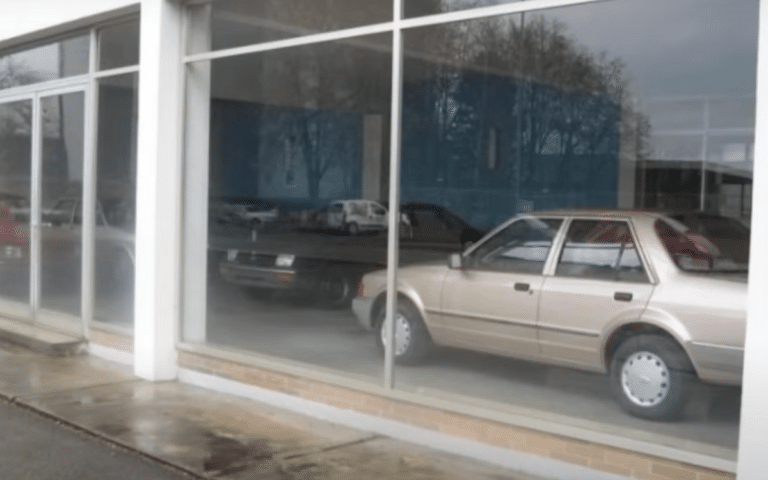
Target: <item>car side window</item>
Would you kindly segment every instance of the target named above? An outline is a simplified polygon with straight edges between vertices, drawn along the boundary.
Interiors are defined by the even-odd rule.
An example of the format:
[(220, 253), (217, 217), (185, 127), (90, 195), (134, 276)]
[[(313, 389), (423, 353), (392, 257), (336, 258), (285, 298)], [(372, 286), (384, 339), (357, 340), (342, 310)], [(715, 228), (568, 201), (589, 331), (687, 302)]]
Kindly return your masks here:
[(445, 229), (445, 224), (441, 222), (435, 213), (430, 211), (415, 211), (413, 214), (413, 220), (412, 222), (413, 226), (417, 226), (422, 229), (429, 231), (440, 230)]
[(350, 215), (359, 216), (366, 216), (368, 211), (368, 206), (366, 203), (358, 202), (351, 202), (349, 205), (349, 211)]
[(529, 217), (514, 222), (480, 245), (471, 254), (469, 260), (469, 267), (474, 269), (505, 272), (537, 274), (542, 272), (554, 238), (562, 222), (560, 219), (541, 219)]
[(632, 282), (649, 282), (648, 278), (637, 251), (635, 242), (627, 221), (587, 220), (574, 220), (569, 227), (566, 239), (555, 272), (557, 276)]
[(49, 210), (42, 213), (42, 220), (44, 223), (48, 223), (54, 226), (64, 226), (69, 225), (72, 221), (73, 210), (77, 203), (73, 200), (61, 200)]

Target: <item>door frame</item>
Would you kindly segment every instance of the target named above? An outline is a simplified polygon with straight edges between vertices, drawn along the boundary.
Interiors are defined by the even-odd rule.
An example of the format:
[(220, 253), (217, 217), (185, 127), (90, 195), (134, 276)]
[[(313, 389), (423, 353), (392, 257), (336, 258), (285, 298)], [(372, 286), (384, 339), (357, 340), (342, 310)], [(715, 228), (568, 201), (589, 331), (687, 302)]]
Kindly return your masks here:
[[(8, 95), (0, 95), (0, 104), (6, 104), (27, 101), (31, 102), (29, 196), (30, 207), (29, 230), (30, 251), (29, 260), (29, 299), (25, 309), (20, 306), (12, 316), (17, 319), (21, 310), (27, 310), (26, 320), (34, 325), (40, 323), (87, 338), (88, 332), (89, 309), (85, 306), (93, 303), (93, 237), (95, 225), (95, 217), (86, 206), (88, 202), (95, 203), (95, 165), (94, 144), (95, 133), (94, 116), (94, 103), (91, 82), (81, 76), (59, 82), (54, 86), (35, 85), (30, 91)], [(41, 307), (41, 227), (43, 167), (42, 162), (43, 132), (42, 123), (43, 119), (42, 104), (43, 99), (75, 93), (83, 93), (83, 113), (82, 138), (83, 144), (81, 201), (83, 220), (81, 242), (80, 313), (75, 317), (59, 312), (47, 311)]]

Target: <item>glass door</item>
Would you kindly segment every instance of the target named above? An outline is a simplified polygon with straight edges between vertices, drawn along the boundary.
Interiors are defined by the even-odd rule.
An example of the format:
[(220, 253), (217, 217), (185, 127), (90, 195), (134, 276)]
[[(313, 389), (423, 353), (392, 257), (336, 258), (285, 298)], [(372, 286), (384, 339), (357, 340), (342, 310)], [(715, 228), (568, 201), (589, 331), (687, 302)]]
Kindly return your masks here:
[[(72, 90), (63, 93), (39, 95), (38, 135), (39, 155), (38, 181), (40, 210), (38, 227), (39, 237), (39, 282), (33, 286), (33, 297), (37, 297), (33, 305), (36, 311), (35, 320), (68, 330), (80, 331), (81, 300), (82, 296), (81, 278), (83, 227), (82, 222), (85, 113), (85, 90)], [(38, 296), (34, 294), (37, 287)]]
[(31, 322), (30, 293), (30, 223), (31, 201), (32, 139), (32, 113), (33, 99), (28, 98), (0, 103), (0, 316)]

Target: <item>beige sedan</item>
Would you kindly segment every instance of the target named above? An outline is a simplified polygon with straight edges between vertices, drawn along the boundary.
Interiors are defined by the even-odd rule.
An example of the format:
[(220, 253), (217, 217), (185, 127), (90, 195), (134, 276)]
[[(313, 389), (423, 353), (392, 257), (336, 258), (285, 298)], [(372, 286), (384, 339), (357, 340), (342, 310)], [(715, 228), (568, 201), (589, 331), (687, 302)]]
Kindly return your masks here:
[[(725, 257), (711, 241), (687, 231), (687, 227), (663, 215), (647, 212), (562, 210), (521, 215), (505, 222), (461, 254), (454, 254), (445, 262), (402, 267), (398, 274), (398, 305), (395, 320), (395, 357), (399, 364), (414, 364), (425, 359), (433, 345), (454, 347), (609, 374), (613, 392), (624, 409), (640, 417), (665, 420), (678, 414), (685, 405), (693, 375), (706, 382), (735, 385), (741, 382), (747, 293), (746, 266)], [(378, 346), (383, 352), (386, 271), (378, 271), (363, 276), (352, 308), (362, 326), (376, 332)]]

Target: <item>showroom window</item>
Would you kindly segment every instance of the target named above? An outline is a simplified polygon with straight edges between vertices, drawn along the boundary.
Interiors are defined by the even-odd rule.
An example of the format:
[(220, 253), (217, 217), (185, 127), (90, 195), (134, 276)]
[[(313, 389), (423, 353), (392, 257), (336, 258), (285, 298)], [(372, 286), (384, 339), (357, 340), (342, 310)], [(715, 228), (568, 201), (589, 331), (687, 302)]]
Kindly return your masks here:
[[(404, 2), (404, 22), (392, 21), (389, 1), (355, 13), (326, 10), (308, 20), (297, 1), (253, 4), (231, 1), (189, 6), (186, 56), (184, 282), (182, 341), (246, 355), (273, 368), (381, 387), (382, 392), (484, 412), (490, 419), (526, 414), (578, 429), (734, 461), (737, 449), (741, 365), (729, 352), (742, 349), (746, 285), (744, 273), (750, 223), (754, 142), (757, 0), (730, 4), (702, 0), (625, 2), (542, 2), (437, 0)], [(654, 225), (659, 218), (690, 242), (694, 259), (710, 256), (727, 277), (729, 309), (693, 293), (698, 281), (719, 289), (709, 271), (682, 272)], [(399, 166), (398, 265), (387, 265), (390, 204), (390, 168)], [(665, 315), (687, 318), (677, 307), (683, 302), (708, 324), (728, 325), (727, 340), (707, 328), (680, 333), (658, 319)], [(396, 269), (400, 285), (391, 346), (384, 325), (386, 269)], [(394, 392), (381, 382), (387, 348), (396, 357)], [(650, 387), (635, 383), (646, 366), (655, 375)], [(653, 352), (654, 360), (632, 361), (641, 347)], [(529, 220), (505, 223), (518, 214)], [(698, 354), (714, 347), (705, 361)], [(673, 418), (677, 423), (648, 421)]]
[[(136, 167), (136, 141), (138, 58), (138, 20), (121, 19), (62, 39), (0, 53), (0, 156), (3, 166), (0, 175), (0, 208), (9, 227), (3, 240), (4, 252), (13, 261), (3, 261), (3, 284), (0, 288), (0, 310), (6, 317), (44, 324), (69, 332), (87, 334), (89, 326), (83, 320), (93, 320), (101, 328), (117, 328), (121, 333), (132, 334), (133, 274), (133, 244)], [(96, 111), (90, 111), (89, 105), (97, 105)]]
[(0, 89), (5, 89), (65, 78), (88, 73), (89, 44), (89, 36), (85, 34), (30, 48), (0, 54)]

